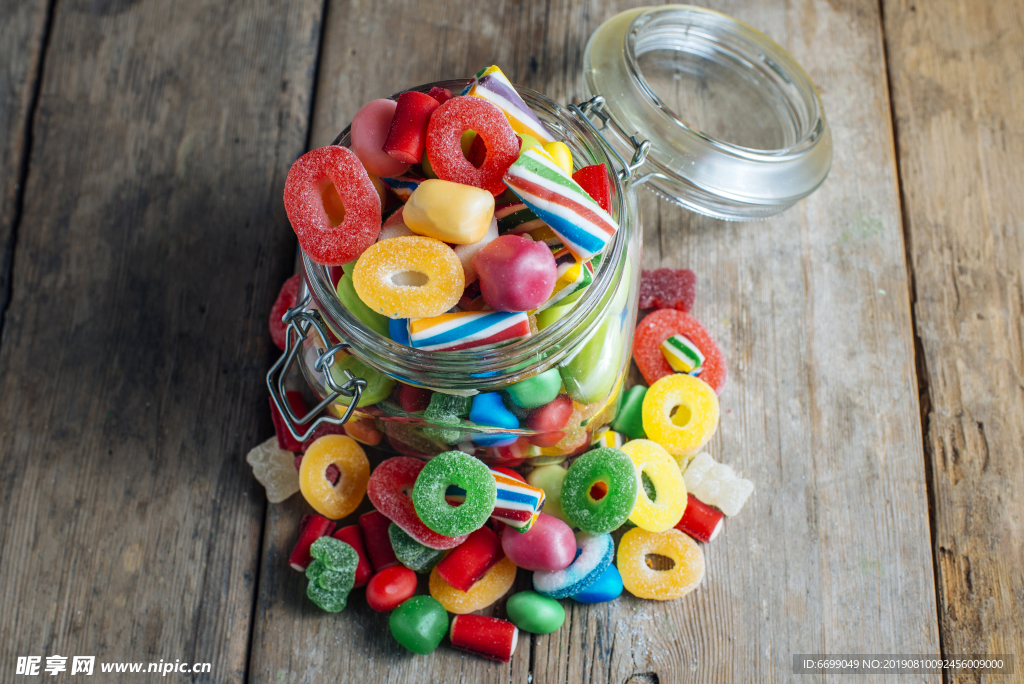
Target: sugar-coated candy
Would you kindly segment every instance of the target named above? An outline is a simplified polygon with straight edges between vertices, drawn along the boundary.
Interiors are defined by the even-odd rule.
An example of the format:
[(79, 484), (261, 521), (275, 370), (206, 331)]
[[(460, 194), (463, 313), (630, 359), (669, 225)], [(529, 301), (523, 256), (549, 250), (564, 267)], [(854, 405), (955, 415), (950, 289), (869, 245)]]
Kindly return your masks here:
[(564, 608), (556, 600), (528, 590), (514, 594), (507, 600), (505, 608), (510, 620), (522, 631), (537, 634), (549, 634), (555, 632), (563, 625), (565, 618)]
[[(518, 419), (505, 406), (499, 393), (492, 392), (479, 394), (473, 397), (469, 417), (471, 421), (477, 425), (511, 429), (516, 429), (520, 427)], [(487, 433), (489, 434), (476, 434), (472, 436), (473, 441), (482, 446), (505, 446), (515, 442), (517, 438), (515, 435)]]
[(387, 567), (373, 575), (366, 587), (366, 600), (370, 608), (378, 612), (387, 612), (394, 609), (415, 595), (418, 581), (414, 571), (403, 565), (396, 564)]
[[(328, 518), (337, 519), (347, 516), (357, 508), (366, 492), (367, 483), (370, 473), (369, 462), (361, 446), (349, 437), (341, 435), (328, 435), (317, 440), (307, 449), (299, 471), (300, 490), (307, 502), (322, 515)], [(341, 472), (340, 478), (333, 484), (326, 478), (326, 469), (333, 464)]]
[[(459, 451), (448, 451), (437, 455), (426, 464), (416, 478), (413, 494), (413, 500), (416, 514), (425, 525), (437, 533), (451, 537), (468, 534), (484, 525), (494, 509), (496, 498), (496, 486), (494, 478), (486, 466), (477, 459)], [(453, 485), (465, 491), (465, 500), (457, 507), (451, 505), (444, 499), (448, 488)]]
[[(463, 265), (467, 286), (471, 283), (477, 282), (478, 275), (472, 262), (478, 252), (497, 238), (499, 234), (496, 220), (492, 217), (489, 227), (483, 237), (478, 241), (472, 244), (462, 244), (454, 246), (453, 249)], [(480, 306), (470, 307), (469, 311), (482, 309), (483, 302), (482, 297), (478, 297)], [(463, 302), (460, 298), (460, 308)]]
[(287, 328), (283, 322), (283, 316), (292, 308), (296, 307), (298, 292), (302, 285), (302, 274), (295, 274), (287, 279), (282, 286), (269, 314), (269, 329), (273, 342), (279, 349), (284, 350), (286, 345)]
[(627, 441), (623, 434), (620, 433), (613, 430), (606, 430), (601, 433), (593, 443), (596, 446), (620, 449)]
[[(432, 115), (428, 130), (426, 149), (433, 171), (442, 179), (483, 189), (496, 196), (505, 191), (503, 176), (519, 155), (519, 140), (500, 109), (486, 101), (472, 97), (454, 97), (446, 102)], [(481, 168), (476, 168), (465, 156), (461, 147), (461, 137), (465, 130), (474, 130), (486, 146), (486, 158)]]
[(623, 333), (619, 317), (610, 315), (597, 329), (589, 340), (568, 360), (562, 363), (559, 369), (566, 391), (573, 400), (582, 404), (590, 404), (605, 400), (619, 379), (624, 365), (622, 357)]
[[(558, 395), (553, 400), (533, 410), (528, 414), (526, 424), (529, 429), (543, 433), (531, 436), (529, 440), (531, 444), (541, 447), (549, 447), (561, 441), (566, 435), (563, 431), (570, 419), (573, 409), (572, 400), (566, 395)], [(560, 386), (562, 377), (555, 371)]]
[[(398, 237), (407, 237), (417, 235), (404, 223), (404, 207), (400, 206), (397, 210), (390, 215), (384, 222), (378, 235), (377, 242)], [(355, 263), (353, 262), (350, 269), (346, 268), (346, 272), (354, 269)]]
[(433, 549), (419, 543), (393, 522), (389, 528), (389, 537), (396, 556), (401, 564), (417, 573), (424, 574), (429, 572), (440, 560), (446, 552), (442, 550)]
[(700, 375), (701, 379), (713, 388), (716, 394), (720, 394), (725, 384), (727, 372), (724, 358), (714, 341), (700, 323), (688, 313), (674, 309), (661, 309), (650, 314), (641, 320), (637, 325), (633, 349), (633, 357), (646, 381), (651, 385), (659, 379), (675, 372), (666, 360), (661, 349), (662, 342), (675, 335), (683, 335), (698, 348), (704, 358)]
[(532, 148), (522, 152), (504, 176), (505, 183), (523, 202), (559, 236), (566, 247), (582, 262), (603, 251), (618, 230), (617, 222), (540, 148)]
[[(358, 358), (347, 352), (339, 351), (334, 355), (334, 362), (330, 369), (331, 374), (339, 385), (343, 385), (349, 380), (343, 371), (348, 370), (354, 377), (366, 380), (367, 384), (361, 394), (357, 403), (358, 409), (371, 406), (385, 399), (391, 394), (395, 380), (389, 376), (373, 368)], [(350, 399), (342, 395), (335, 400), (336, 404), (347, 406)]]
[(322, 609), (328, 612), (339, 612), (345, 608), (348, 595), (354, 585), (355, 574), (359, 559), (354, 549), (345, 542), (327, 536), (317, 539), (310, 548), (311, 556), (315, 559), (305, 570), (309, 582), (307, 588), (307, 596)]
[(343, 427), (346, 434), (362, 444), (373, 446), (379, 445), (383, 438), (383, 434), (375, 428), (375, 421), (371, 418), (364, 417), (360, 418), (352, 417)]
[(442, 104), (453, 97), (453, 93), (449, 89), (435, 86), (427, 93), (432, 97), (437, 100), (439, 104)]
[(336, 291), (338, 299), (348, 311), (367, 327), (383, 337), (389, 337), (389, 323), (390, 319), (373, 310), (365, 304), (355, 291), (352, 275), (345, 273), (337, 284)]
[(473, 348), (485, 348), (509, 341), (527, 337), (531, 334), (527, 315), (523, 312), (502, 312), (486, 310), (446, 313), (426, 318), (414, 318), (408, 322), (410, 346), (428, 351), (454, 351)]
[(561, 385), (561, 378), (556, 368), (552, 368), (505, 387), (504, 390), (515, 404), (524, 409), (534, 409), (548, 404), (558, 396)]
[[(426, 465), (422, 460), (410, 457), (394, 457), (384, 461), (373, 471), (367, 486), (367, 495), (375, 507), (385, 516), (404, 530), (420, 543), (435, 549), (451, 549), (465, 541), (465, 535), (449, 536), (436, 532), (425, 524), (417, 514), (417, 507), (406, 491), (414, 488), (419, 476)], [(480, 464), (485, 472), (487, 467)], [(442, 504), (448, 506), (443, 500), (442, 492)]]
[(504, 557), (501, 539), (494, 531), (485, 526), (471, 533), (463, 543), (454, 549), (436, 565), (439, 576), (448, 584), (455, 589), (466, 592), (492, 567)]
[(676, 309), (681, 311), (688, 312), (692, 309), (695, 299), (696, 289), (696, 275), (691, 269), (675, 269), (664, 268), (652, 270), (643, 270), (641, 276), (639, 302), (639, 309)]
[(517, 568), (511, 560), (505, 557), (493, 566), (467, 591), (461, 591), (449, 585), (440, 575), (436, 566), (431, 572), (428, 584), (430, 595), (439, 601), (447, 611), (457, 614), (466, 614), (481, 610), (493, 604), (511, 589), (515, 579)]
[(404, 174), (409, 168), (410, 164), (393, 158), (383, 149), (397, 108), (397, 101), (385, 99), (377, 99), (365, 104), (353, 117), (350, 128), (352, 150), (359, 158), (368, 173), (381, 177), (398, 176)]
[(465, 285), (462, 265), (452, 248), (438, 240), (420, 236), (395, 238), (371, 245), (360, 255), (353, 273), (353, 284), (358, 295), (370, 308), (390, 318), (413, 318), (437, 316), (449, 310), (458, 302)]
[(384, 184), (389, 188), (400, 201), (407, 202), (411, 195), (426, 178), (409, 173), (388, 178), (381, 179)]
[(354, 587), (359, 588), (366, 585), (373, 573), (372, 567), (366, 553), (361, 529), (359, 525), (351, 525), (337, 529), (331, 536), (349, 545), (357, 553), (358, 561), (354, 576)]
[(511, 622), (497, 618), (468, 614), (454, 616), (451, 621), (449, 638), (454, 648), (476, 654), (488, 659), (503, 662), (509, 662), (515, 650), (518, 638), (518, 628)]
[(429, 179), (421, 183), (404, 206), (403, 221), (415, 233), (451, 244), (468, 245), (479, 242), (487, 232), (492, 220), (495, 206), (493, 196), (484, 189), (440, 179)]
[(415, 164), (420, 162), (424, 154), (426, 133), (430, 117), (440, 104), (438, 100), (428, 94), (415, 91), (408, 91), (399, 95), (394, 115), (386, 138), (382, 146), (382, 150), (398, 161), (404, 163)]
[(611, 182), (607, 167), (603, 163), (584, 167), (571, 174), (573, 178), (606, 212), (611, 213)]
[(753, 483), (749, 480), (739, 477), (730, 466), (718, 463), (706, 453), (700, 453), (690, 461), (683, 474), (687, 489), (703, 502), (719, 508), (726, 516), (734, 516), (739, 512), (754, 489)]
[(719, 533), (722, 527), (724, 516), (722, 512), (702, 502), (691, 493), (688, 493), (687, 504), (683, 513), (675, 528), (702, 542), (707, 543), (713, 540)]
[(340, 265), (352, 260), (376, 240), (381, 224), (381, 201), (366, 171), (355, 154), (349, 149), (333, 145), (309, 151), (293, 164), (287, 176), (284, 191), (284, 202), (289, 221), (304, 252), (316, 263), (327, 265)]
[[(705, 559), (700, 547), (689, 537), (674, 528), (658, 533), (652, 532), (636, 527), (626, 532), (620, 541), (617, 557), (617, 564), (625, 589), (638, 598), (665, 600), (680, 598), (697, 587), (703, 578), (705, 571)], [(670, 559), (675, 563), (670, 570), (656, 570), (647, 564), (647, 555), (659, 555)]]
[(543, 149), (563, 172), (571, 176), (573, 171), (572, 155), (570, 150), (566, 144), (560, 141), (552, 142), (541, 145)]
[(254, 476), (265, 488), (267, 499), (270, 503), (280, 503), (293, 495), (300, 490), (298, 476), (293, 464), (294, 456), (293, 452), (280, 450), (276, 436), (271, 438), (250, 450), (246, 457), (247, 463), (252, 467)]
[(550, 297), (538, 307), (537, 312), (545, 310), (554, 306), (572, 301), (573, 295), (578, 295), (592, 283), (593, 275), (589, 263), (580, 262), (566, 249), (562, 248), (553, 255), (556, 265), (556, 279)]
[(473, 266), (478, 275), (483, 299), (495, 311), (529, 311), (537, 308), (550, 298), (557, 278), (557, 267), (550, 249), (545, 245), (517, 235), (505, 235), (497, 238), (480, 250), (473, 259)]
[(496, 502), (490, 517), (499, 520), (518, 533), (525, 533), (530, 530), (537, 520), (545, 500), (544, 490), (527, 484), (521, 477), (513, 477), (492, 467), (491, 473), (495, 481), (496, 489)]
[(541, 513), (560, 519), (568, 523), (561, 506), (561, 495), (564, 478), (567, 470), (558, 465), (545, 465), (533, 469), (527, 476), (527, 482), (533, 486), (541, 488), (545, 491), (545, 503)]
[[(459, 426), (462, 422), (462, 418), (468, 415), (471, 400), (467, 397), (436, 392), (431, 397), (430, 403), (425, 412), (425, 418), (434, 425), (442, 425)], [(449, 429), (437, 427), (424, 427), (424, 434), (448, 444), (456, 444), (463, 438), (463, 431), (456, 429)]]
[(660, 344), (660, 349), (666, 361), (675, 372), (687, 373), (697, 376), (702, 370), (704, 357), (699, 348), (684, 335), (677, 334), (667, 338)]
[(622, 447), (622, 451), (631, 458), (642, 480), (646, 477), (653, 489), (653, 496), (646, 491), (646, 487), (641, 487), (634, 507), (628, 519), (641, 528), (654, 532), (660, 532), (672, 528), (678, 521), (686, 506), (686, 488), (679, 466), (670, 454), (657, 443), (649, 440), (640, 439), (630, 441)]
[(595, 582), (585, 589), (571, 597), (575, 601), (581, 603), (602, 603), (614, 600), (620, 596), (623, 590), (623, 583), (621, 575), (614, 564), (609, 564)]
[(557, 599), (569, 597), (580, 593), (596, 582), (612, 562), (614, 555), (614, 543), (610, 534), (591, 535), (584, 532), (576, 535), (577, 547), (580, 552), (572, 563), (562, 570), (551, 572), (534, 572), (533, 581), (535, 590), (542, 595)]
[(644, 398), (647, 392), (648, 388), (642, 385), (633, 385), (625, 394), (612, 425), (612, 429), (623, 434), (630, 439), (642, 439), (647, 437), (643, 428), (642, 407)]
[(448, 615), (439, 602), (428, 596), (414, 596), (397, 607), (389, 616), (389, 627), (393, 636), (403, 647), (416, 654), (425, 655), (434, 651), (448, 632)]
[(620, 450), (602, 447), (588, 452), (574, 461), (567, 473), (562, 484), (561, 503), (565, 515), (574, 526), (593, 534), (607, 533), (618, 528), (629, 518), (637, 499), (640, 479), (632, 460)]
[(561, 520), (541, 513), (530, 529), (524, 533), (520, 533), (510, 526), (506, 526), (502, 534), (502, 547), (506, 555), (519, 567), (526, 570), (554, 572), (566, 568), (575, 558), (576, 542), (571, 528)]
[(653, 383), (644, 396), (643, 405), (643, 426), (648, 438), (658, 443), (674, 456), (682, 456), (694, 454), (712, 438), (718, 426), (720, 409), (717, 396), (711, 387), (700, 378), (679, 374), (674, 374), (662, 378)]
[(409, 413), (414, 413), (423, 412), (429, 407), (432, 394), (432, 391), (427, 389), (413, 386), (398, 382), (397, 399), (403, 410)]
[(540, 219), (521, 201), (516, 197), (515, 201), (496, 204), (495, 209), (495, 217), (500, 235), (528, 233), (533, 230), (546, 227), (545, 223)]
[(378, 511), (374, 510), (359, 516), (359, 526), (363, 534), (363, 539), (367, 556), (372, 566), (374, 572), (379, 572), (385, 568), (399, 563), (390, 542), (389, 529), (392, 521)]
[(313, 543), (321, 537), (330, 535), (335, 526), (333, 522), (319, 515), (307, 515), (301, 519), (299, 527), (299, 538), (289, 558), (289, 565), (294, 569), (301, 572), (307, 568), (312, 560), (310, 549)]
[(466, 92), (467, 95), (484, 99), (494, 104), (504, 113), (513, 130), (521, 135), (526, 135), (543, 143), (552, 142), (557, 140), (526, 104), (502, 71), (496, 66), (490, 66), (478, 72)]

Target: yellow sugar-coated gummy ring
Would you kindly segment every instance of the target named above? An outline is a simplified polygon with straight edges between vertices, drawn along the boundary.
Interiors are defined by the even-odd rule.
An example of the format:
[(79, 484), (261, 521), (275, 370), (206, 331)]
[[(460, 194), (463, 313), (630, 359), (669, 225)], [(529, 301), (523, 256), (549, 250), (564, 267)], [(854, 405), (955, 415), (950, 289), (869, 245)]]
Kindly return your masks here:
[(459, 258), (451, 247), (437, 239), (421, 236), (404, 236), (377, 242), (365, 250), (357, 260), (352, 277), (355, 290), (360, 299), (371, 309), (391, 318), (415, 318), (439, 316), (457, 304), (465, 288), (465, 271)]
[(430, 595), (438, 601), (449, 612), (455, 614), (468, 614), (487, 607), (493, 604), (511, 589), (515, 579), (517, 567), (509, 558), (505, 557), (491, 568), (465, 592), (456, 589), (447, 583), (439, 574), (436, 566), (431, 572), (428, 586)]
[(621, 449), (625, 453), (631, 458), (638, 472), (648, 477), (655, 488), (655, 499), (651, 501), (643, 487), (639, 488), (637, 500), (629, 519), (639, 527), (652, 532), (662, 532), (675, 526), (681, 518), (687, 503), (687, 492), (682, 473), (676, 461), (665, 449), (655, 442), (644, 439), (628, 441)]
[[(655, 533), (636, 527), (626, 532), (621, 539), (617, 555), (617, 567), (621, 575), (624, 588), (636, 597), (657, 600), (669, 600), (682, 597), (697, 587), (704, 577), (705, 563), (703, 552), (693, 539), (676, 529)], [(663, 556), (673, 560), (674, 566), (668, 570), (655, 570), (648, 564), (646, 556), (650, 554)]]
[(675, 457), (694, 454), (711, 439), (717, 428), (719, 420), (719, 402), (714, 390), (706, 383), (698, 378), (678, 373), (663, 377), (651, 385), (644, 397), (642, 405), (642, 421), (647, 437), (659, 444)]
[[(344, 435), (328, 435), (319, 438), (307, 449), (302, 459), (299, 472), (299, 482), (302, 495), (311, 506), (324, 517), (336, 520), (347, 516), (357, 508), (366, 493), (370, 471), (369, 462), (362, 447), (354, 440)], [(332, 485), (326, 474), (327, 468), (333, 464), (338, 468), (340, 475), (336, 484)]]

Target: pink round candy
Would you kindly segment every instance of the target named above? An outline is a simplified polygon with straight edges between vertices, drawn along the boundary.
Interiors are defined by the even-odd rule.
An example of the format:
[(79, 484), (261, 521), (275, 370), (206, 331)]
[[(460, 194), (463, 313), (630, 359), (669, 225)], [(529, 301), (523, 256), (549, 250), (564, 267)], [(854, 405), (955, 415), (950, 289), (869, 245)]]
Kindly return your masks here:
[(524, 533), (517, 532), (514, 528), (506, 527), (502, 533), (502, 547), (506, 556), (517, 566), (526, 570), (555, 572), (568, 567), (575, 559), (577, 544), (571, 528), (563, 521), (543, 513), (541, 513), (530, 529)]
[(353, 118), (351, 125), (351, 147), (370, 174), (382, 177), (390, 177), (404, 174), (409, 169), (410, 164), (399, 162), (382, 150), (398, 105), (394, 100), (378, 99), (368, 103), (359, 110)]
[(518, 235), (503, 235), (484, 246), (473, 258), (472, 264), (480, 279), (481, 294), (485, 302), (494, 310), (506, 312), (529, 311), (537, 308), (551, 296), (557, 277), (557, 267), (550, 249), (544, 242), (535, 242), (529, 238)]

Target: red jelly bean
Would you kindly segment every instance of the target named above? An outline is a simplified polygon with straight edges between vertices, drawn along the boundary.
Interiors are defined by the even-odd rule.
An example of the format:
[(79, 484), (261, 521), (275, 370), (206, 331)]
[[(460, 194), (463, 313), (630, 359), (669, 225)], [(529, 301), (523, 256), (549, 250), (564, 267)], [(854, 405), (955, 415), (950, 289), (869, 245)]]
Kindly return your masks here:
[(607, 212), (611, 213), (611, 184), (607, 168), (603, 163), (584, 167), (572, 174), (572, 178)]
[(279, 349), (284, 350), (286, 345), (287, 326), (283, 323), (282, 318), (290, 309), (295, 307), (297, 303), (297, 296), (302, 282), (300, 274), (295, 274), (286, 280), (282, 286), (270, 312), (269, 319), (269, 328), (271, 336), (275, 344)]
[[(519, 156), (519, 140), (502, 111), (494, 105), (480, 98), (468, 96), (451, 98), (433, 113), (428, 129), (426, 151), (434, 171), (441, 179), (482, 188), (496, 196), (504, 192), (506, 186), (502, 180), (503, 175)], [(464, 155), (461, 146), (461, 136), (465, 130), (474, 130), (482, 140), (487, 152), (483, 165), (478, 169)]]
[(665, 268), (659, 269), (642, 271), (638, 306), (642, 309), (665, 309), (672, 308), (687, 312), (691, 311), (695, 300), (696, 288), (696, 277), (694, 271), (687, 269), (672, 269)]
[(376, 240), (381, 224), (381, 201), (365, 169), (352, 151), (338, 146), (328, 146), (310, 151), (298, 159), (289, 170), (284, 189), (284, 203), (289, 220), (303, 250), (317, 263), (327, 265), (339, 265), (352, 261)]
[(289, 558), (289, 563), (292, 568), (298, 571), (304, 571), (312, 561), (310, 550), (311, 544), (321, 537), (329, 535), (335, 527), (335, 523), (319, 515), (305, 515), (300, 522), (299, 533), (299, 538)]
[(541, 513), (529, 530), (524, 533), (509, 527), (502, 532), (502, 547), (506, 556), (522, 569), (534, 571), (556, 572), (569, 566), (576, 557), (577, 543), (571, 528), (560, 519)]
[(440, 105), (436, 99), (428, 94), (412, 91), (408, 91), (399, 96), (394, 117), (382, 149), (399, 162), (414, 164), (420, 162), (424, 153), (427, 128), (431, 115)]
[(497, 238), (482, 248), (473, 258), (473, 266), (478, 275), (483, 299), (493, 310), (508, 312), (527, 311), (535, 309), (545, 302), (551, 296), (557, 277), (557, 265), (549, 247), (544, 242), (535, 242), (527, 237), (509, 234)]
[(572, 400), (566, 395), (559, 395), (552, 401), (531, 411), (526, 420), (526, 425), (529, 429), (546, 433), (529, 437), (531, 444), (540, 447), (547, 447), (552, 446), (563, 439), (565, 435), (561, 430), (565, 427), (573, 411)]
[(461, 591), (468, 591), (487, 571), (504, 557), (501, 541), (497, 534), (487, 527), (482, 527), (469, 534), (465, 541), (438, 563), (437, 572), (450, 586)]
[(367, 487), (367, 496), (377, 509), (417, 541), (426, 546), (436, 549), (452, 549), (466, 540), (467, 535), (452, 537), (441, 535), (428, 528), (417, 516), (412, 499), (407, 492), (411, 492), (417, 477), (426, 464), (420, 459), (409, 457), (395, 457), (383, 461), (371, 474)]
[(702, 502), (692, 494), (688, 493), (687, 504), (682, 516), (675, 528), (706, 544), (711, 541), (717, 536), (721, 529), (724, 516), (723, 512)]
[(721, 393), (727, 377), (727, 371), (724, 358), (716, 344), (700, 323), (690, 314), (674, 309), (661, 309), (650, 314), (638, 323), (634, 339), (633, 356), (640, 371), (649, 385), (653, 385), (658, 379), (675, 373), (662, 354), (660, 346), (665, 339), (677, 334), (682, 334), (695, 344), (704, 356), (703, 369), (699, 375), (700, 379), (712, 387), (717, 394)]
[(359, 523), (362, 532), (366, 553), (374, 571), (378, 572), (385, 568), (399, 563), (392, 547), (388, 530), (392, 522), (378, 511), (371, 511), (360, 516)]
[(352, 525), (341, 528), (334, 532), (331, 536), (350, 545), (357, 552), (359, 559), (355, 573), (355, 578), (354, 587), (357, 588), (365, 586), (373, 574), (373, 570), (366, 553), (361, 528), (357, 525)]
[(409, 413), (416, 413), (425, 411), (429, 405), (430, 398), (433, 393), (429, 390), (422, 388), (415, 387), (398, 382), (397, 399), (403, 410)]
[[(295, 452), (305, 452), (304, 444), (295, 439), (289, 431), (284, 419), (274, 402), (273, 398), (268, 398), (270, 403), (271, 415), (279, 447), (283, 450)], [(294, 415), (300, 418), (305, 416), (308, 410), (304, 399), (301, 393), (297, 391), (287, 391), (286, 396)]]
[(383, 569), (372, 577), (366, 587), (366, 598), (368, 606), (377, 612), (386, 612), (394, 609), (414, 595), (417, 587), (417, 577), (415, 572), (401, 565), (395, 565)]
[(501, 619), (472, 614), (454, 616), (451, 623), (449, 637), (453, 647), (496, 661), (509, 662), (516, 648), (518, 637), (518, 628), (510, 622)]

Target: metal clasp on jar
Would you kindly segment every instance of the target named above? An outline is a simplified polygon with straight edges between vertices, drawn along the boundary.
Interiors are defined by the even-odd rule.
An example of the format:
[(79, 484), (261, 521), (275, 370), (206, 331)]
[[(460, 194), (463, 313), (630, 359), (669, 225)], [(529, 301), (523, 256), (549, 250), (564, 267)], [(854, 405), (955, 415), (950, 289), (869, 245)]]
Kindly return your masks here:
[[(367, 384), (366, 379), (355, 377), (348, 369), (343, 369), (347, 381), (339, 384), (330, 370), (334, 363), (335, 354), (348, 348), (347, 344), (343, 342), (327, 347), (330, 338), (329, 331), (318, 310), (307, 308), (312, 297), (308, 294), (297, 306), (289, 310), (282, 319), (286, 326), (286, 345), (282, 356), (276, 361), (267, 374), (267, 384), (271, 398), (281, 415), (291, 435), (300, 442), (304, 442), (323, 424), (342, 425), (349, 420)], [(318, 358), (314, 366), (317, 371), (323, 373), (329, 394), (303, 417), (296, 416), (287, 398), (284, 382), (311, 329), (319, 336), (323, 345), (316, 348)], [(315, 420), (313, 419), (337, 399), (343, 396), (351, 399), (343, 415), (339, 418), (326, 414)], [(298, 430), (311, 421), (311, 425), (302, 433)]]
[[(607, 149), (612, 153), (619, 163), (620, 167), (618, 174), (620, 180), (632, 187), (639, 187), (653, 178), (668, 178), (659, 172), (649, 172), (634, 178), (634, 174), (645, 164), (651, 145), (649, 140), (640, 141), (635, 135), (629, 135), (628, 140), (633, 149), (632, 159), (628, 163), (604, 135), (603, 131), (607, 129), (610, 124), (614, 125), (609, 116), (604, 110), (605, 98), (599, 94), (577, 105), (573, 104), (568, 105), (568, 109), (578, 116), (593, 132)], [(601, 122), (601, 129), (594, 125), (589, 115), (596, 116)]]

